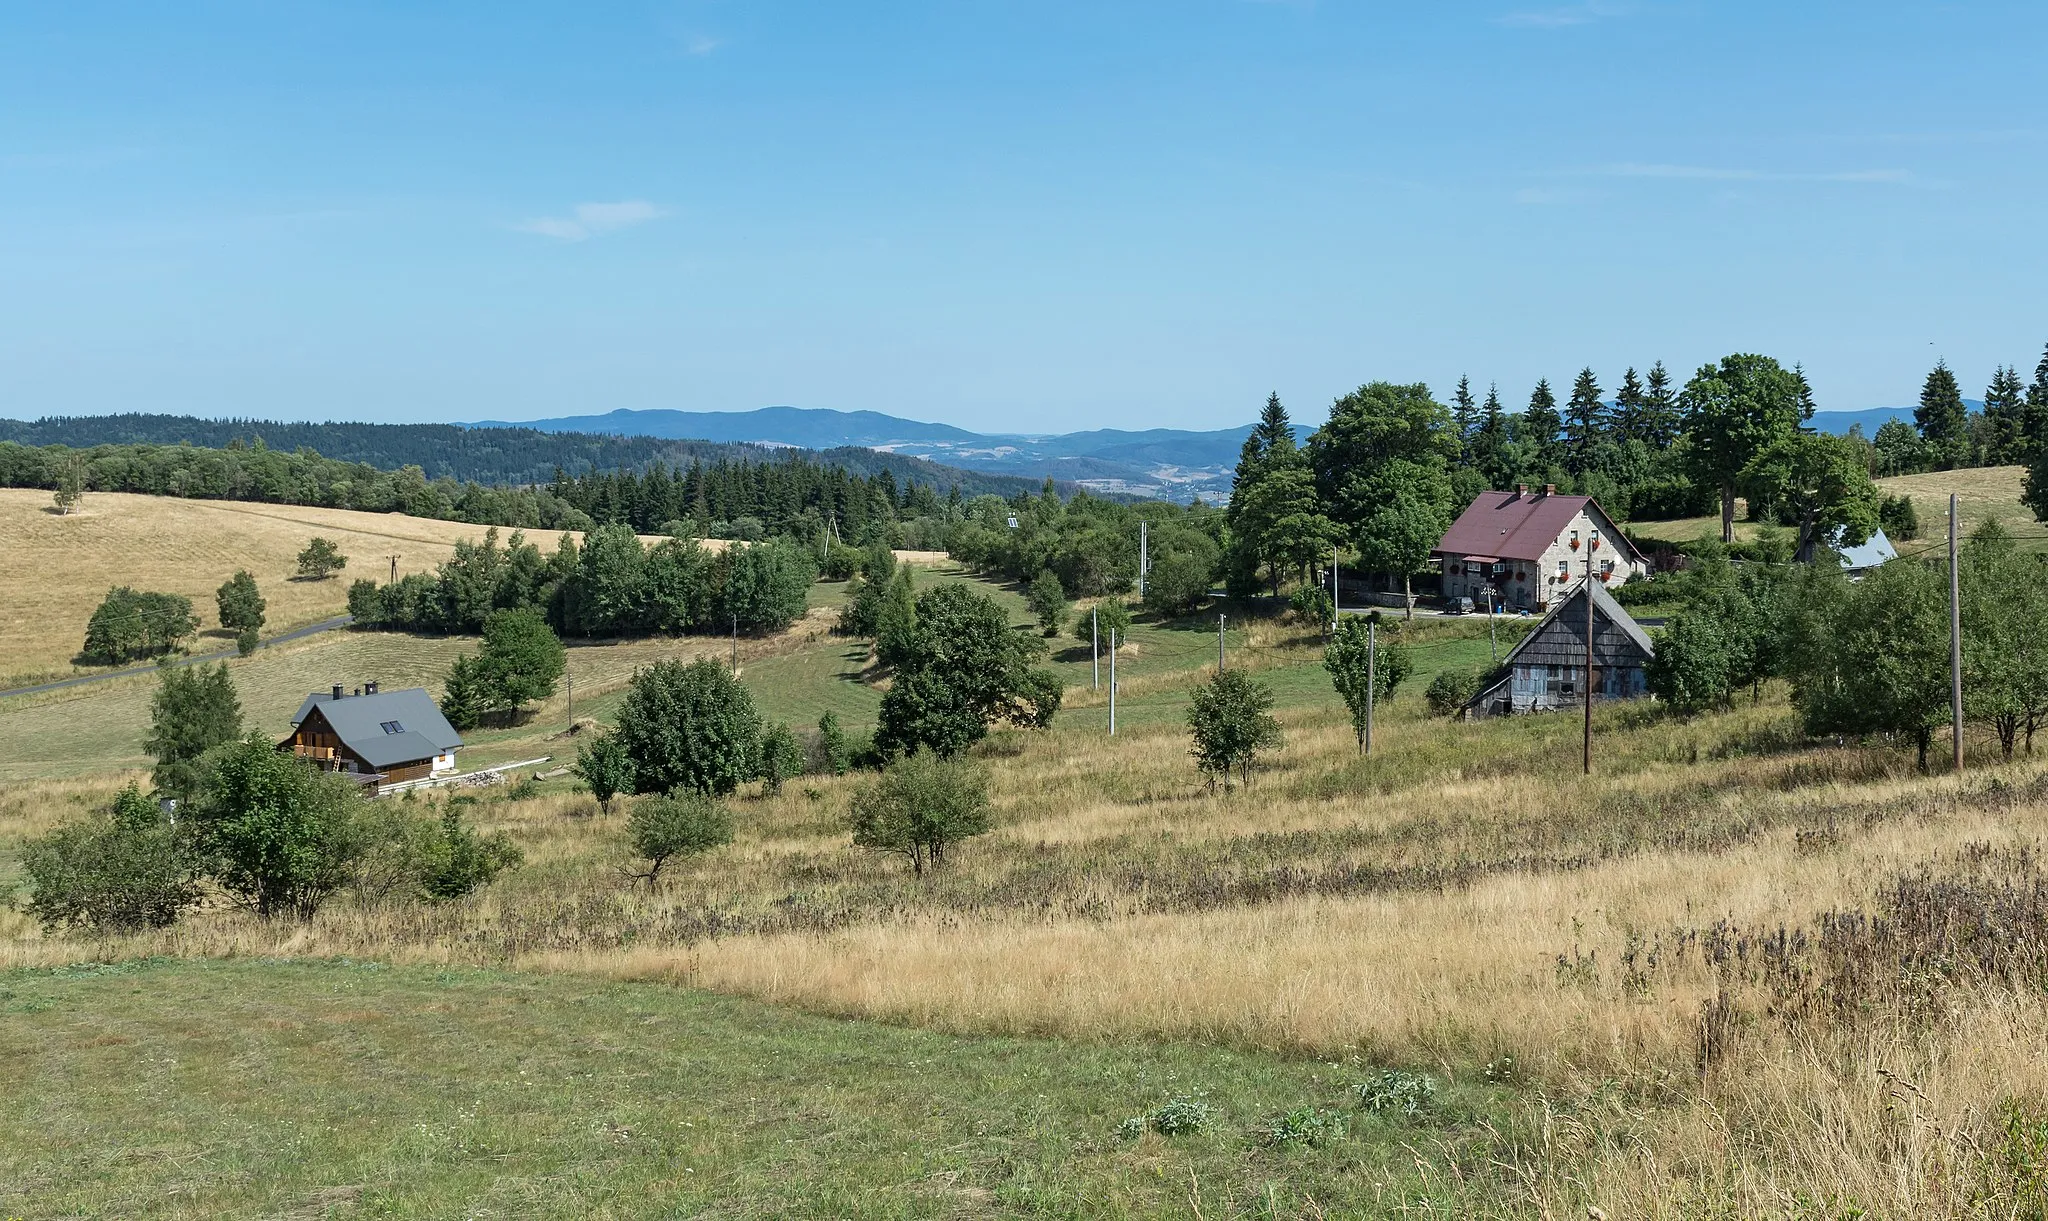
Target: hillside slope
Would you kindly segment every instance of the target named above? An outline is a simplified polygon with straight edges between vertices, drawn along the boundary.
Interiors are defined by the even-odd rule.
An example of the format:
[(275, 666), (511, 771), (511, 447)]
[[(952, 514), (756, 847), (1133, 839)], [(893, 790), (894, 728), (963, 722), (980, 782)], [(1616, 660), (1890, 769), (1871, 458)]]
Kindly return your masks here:
[[(482, 540), (486, 527), (403, 515), (229, 501), (202, 501), (113, 493), (91, 493), (77, 512), (63, 517), (52, 512), (50, 493), (28, 489), (0, 489), (0, 535), (13, 572), (26, 578), (0, 581), (0, 684), (70, 672), (90, 614), (111, 587), (123, 585), (190, 596), (205, 631), (218, 628), (214, 591), (238, 569), (250, 570), (268, 603), (266, 635), (339, 614), (346, 609), (346, 587), (354, 577), (389, 578), (394, 555), (398, 574), (430, 571), (451, 555), (457, 539)], [(316, 534), (332, 539), (349, 559), (349, 567), (336, 577), (316, 582), (294, 580), (297, 552)], [(543, 551), (553, 551), (555, 536), (535, 535)], [(199, 640), (203, 647), (224, 647), (225, 635)]]

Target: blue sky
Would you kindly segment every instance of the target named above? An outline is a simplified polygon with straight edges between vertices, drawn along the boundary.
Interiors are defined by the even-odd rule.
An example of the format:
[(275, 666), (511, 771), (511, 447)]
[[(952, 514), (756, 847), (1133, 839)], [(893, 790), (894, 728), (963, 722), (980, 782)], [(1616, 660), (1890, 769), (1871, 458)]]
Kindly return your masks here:
[(698, 2), (648, 4), (80, 3), (0, 11), (0, 416), (145, 411), (386, 421), (532, 417), (633, 408), (740, 410), (772, 404), (878, 410), (992, 431), (1239, 424), (1275, 389), (1305, 423), (1366, 379), (1498, 382), (1510, 404), (1590, 363), (1606, 384), (1661, 357), (1677, 374), (1734, 349), (1803, 361), (1827, 410), (1908, 403), (1938, 354), (1976, 396), (1999, 361), (2031, 369), (2048, 337), (2048, 250), (2041, 223), (2048, 117), (2033, 60), (2048, 42), (2048, 6), (2036, 4), (1626, 2), (1341, 3), (1336, 0)]

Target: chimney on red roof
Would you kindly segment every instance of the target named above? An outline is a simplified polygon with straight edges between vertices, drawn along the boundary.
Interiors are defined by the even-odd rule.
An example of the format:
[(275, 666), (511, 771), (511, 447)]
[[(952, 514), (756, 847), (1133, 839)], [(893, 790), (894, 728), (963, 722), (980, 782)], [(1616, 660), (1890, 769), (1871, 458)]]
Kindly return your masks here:
[(1516, 486), (1516, 495), (1519, 496), (1526, 494), (1527, 490), (1527, 486), (1526, 483), (1518, 483)]
[(1543, 494), (1547, 496), (1555, 494), (1556, 488), (1555, 484), (1544, 484)]

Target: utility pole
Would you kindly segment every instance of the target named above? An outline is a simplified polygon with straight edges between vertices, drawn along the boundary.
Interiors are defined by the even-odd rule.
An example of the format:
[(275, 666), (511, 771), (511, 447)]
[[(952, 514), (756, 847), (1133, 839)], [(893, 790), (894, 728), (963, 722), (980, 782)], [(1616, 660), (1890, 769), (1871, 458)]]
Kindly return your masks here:
[(1091, 607), (1090, 615), (1091, 621), (1091, 690), (1100, 690), (1100, 656), (1099, 617), (1097, 608)]
[(1339, 580), (1337, 545), (1333, 543), (1332, 548), (1331, 580), (1332, 588), (1332, 622), (1333, 628), (1341, 613), (1341, 588)]
[(1376, 693), (1376, 618), (1368, 614), (1368, 683), (1364, 743), (1364, 754), (1369, 757), (1372, 750), (1373, 729)]
[(732, 615), (731, 658), (731, 668), (733, 676), (737, 677), (738, 672), (737, 657), (737, 643), (736, 610)]
[(1116, 665), (1117, 653), (1117, 633), (1112, 629), (1109, 641), (1110, 650), (1109, 711), (1109, 735), (1114, 736), (1116, 728), (1116, 707), (1117, 685)]
[(1145, 596), (1147, 579), (1149, 572), (1149, 536), (1148, 531), (1149, 525), (1148, 521), (1141, 520), (1141, 552), (1139, 582), (1139, 591), (1141, 599)]
[(1499, 659), (1495, 610), (1497, 592), (1490, 581), (1482, 590), (1487, 601), (1490, 643), (1492, 651), (1492, 665), (1497, 668), (1499, 664)]
[(1596, 531), (1589, 539), (1586, 554), (1586, 574), (1584, 584), (1584, 594), (1586, 602), (1585, 637), (1586, 654), (1585, 658), (1583, 702), (1584, 706), (1583, 774), (1590, 775), (1592, 726), (1594, 626), (1593, 579), (1593, 558), (1599, 544), (1599, 537)]
[(1225, 669), (1226, 663), (1225, 640), (1225, 627), (1227, 616), (1219, 612), (1218, 619), (1218, 670), (1219, 674)]
[(1955, 773), (1960, 775), (1963, 768), (1963, 711), (1959, 595), (1958, 522), (1957, 495), (1952, 491), (1949, 504), (1949, 623), (1951, 674), (1952, 748), (1952, 762)]
[(565, 676), (567, 683), (568, 728), (573, 734), (575, 722), (573, 711), (573, 672), (569, 671), (565, 664)]
[(390, 582), (395, 584), (397, 579), (396, 572), (396, 565), (398, 561), (402, 556), (394, 554), (388, 557), (390, 565)]

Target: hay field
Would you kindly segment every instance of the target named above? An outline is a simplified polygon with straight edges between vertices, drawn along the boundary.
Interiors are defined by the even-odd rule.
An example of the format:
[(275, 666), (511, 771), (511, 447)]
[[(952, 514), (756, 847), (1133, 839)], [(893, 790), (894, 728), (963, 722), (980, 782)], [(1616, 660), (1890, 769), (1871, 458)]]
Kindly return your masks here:
[[(0, 581), (0, 681), (13, 686), (26, 679), (74, 672), (70, 660), (83, 641), (86, 621), (110, 587), (122, 585), (189, 596), (205, 631), (218, 629), (214, 591), (240, 568), (252, 572), (267, 602), (266, 636), (344, 612), (349, 581), (363, 577), (387, 580), (395, 553), (399, 574), (430, 571), (452, 554), (456, 540), (481, 540), (487, 528), (463, 523), (357, 511), (110, 493), (88, 493), (79, 510), (65, 517), (50, 512), (50, 494), (34, 489), (0, 489), (0, 546), (14, 572), (33, 574), (32, 579)], [(319, 582), (293, 580), (298, 553), (315, 534), (333, 539), (350, 561), (343, 573)], [(556, 536), (535, 531), (534, 540), (551, 552)], [(225, 647), (226, 637), (200, 637), (201, 646)]]
[[(1946, 538), (1947, 499), (1952, 491), (1958, 496), (1958, 516), (1965, 535), (1982, 521), (1994, 517), (2021, 538), (2024, 546), (2048, 549), (2048, 537), (2020, 501), (2025, 468), (2004, 466), (1887, 477), (1873, 481), (1885, 494), (1912, 497), (1920, 522), (1919, 543)], [(1715, 516), (1627, 523), (1626, 530), (1635, 537), (1680, 542), (1719, 537), (1719, 517)], [(1738, 498), (1735, 530), (1738, 541), (1753, 538), (1760, 526), (1741, 520), (1745, 504)]]

